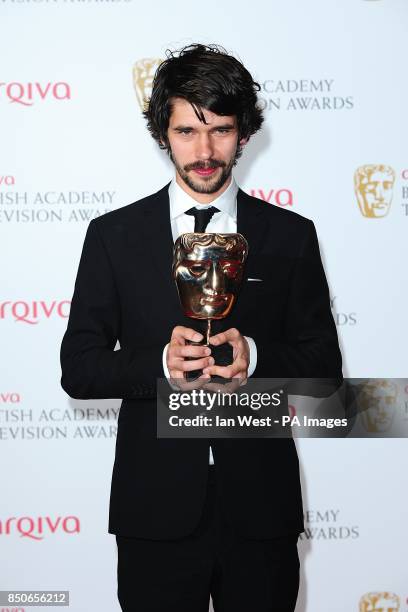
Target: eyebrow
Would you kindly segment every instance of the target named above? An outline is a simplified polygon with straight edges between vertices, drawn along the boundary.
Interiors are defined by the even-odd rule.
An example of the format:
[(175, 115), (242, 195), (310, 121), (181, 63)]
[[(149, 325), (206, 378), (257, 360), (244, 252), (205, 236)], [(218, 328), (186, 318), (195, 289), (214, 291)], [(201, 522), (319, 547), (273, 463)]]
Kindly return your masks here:
[[(225, 123), (227, 124), (217, 125), (210, 129), (220, 129), (231, 130), (235, 128), (236, 127), (235, 125), (230, 123)], [(172, 128), (172, 129), (176, 131), (181, 130), (191, 130), (196, 129), (192, 126), (190, 125), (178, 125)]]

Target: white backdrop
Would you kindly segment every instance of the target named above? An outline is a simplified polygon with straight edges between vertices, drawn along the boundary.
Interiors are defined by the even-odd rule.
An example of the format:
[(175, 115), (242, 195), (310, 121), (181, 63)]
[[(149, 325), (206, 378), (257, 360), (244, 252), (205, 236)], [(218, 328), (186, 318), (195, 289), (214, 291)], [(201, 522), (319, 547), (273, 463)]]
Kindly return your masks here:
[[(70, 401), (59, 386), (59, 347), (66, 325), (75, 276), (87, 223), (95, 216), (127, 204), (160, 188), (172, 175), (171, 165), (147, 133), (132, 81), (132, 66), (142, 58), (162, 58), (167, 47), (177, 48), (191, 42), (219, 43), (240, 57), (260, 83), (266, 118), (264, 130), (250, 142), (235, 174), (244, 190), (313, 219), (317, 227), (344, 358), (346, 375), (356, 377), (406, 377), (405, 337), (408, 194), (406, 47), (408, 8), (407, 0), (271, 0), (253, 3), (209, 0), (200, 6), (183, 0), (173, 4), (159, 0), (144, 6), (136, 0), (2, 0), (0, 7), (0, 191), (1, 269), (0, 324), (2, 343), (0, 393), (1, 502), (0, 507), (1, 574), (0, 589), (70, 589), (72, 610), (120, 610), (116, 600), (116, 550), (113, 536), (107, 534), (108, 499), (119, 401)], [(407, 611), (405, 474), (408, 466), (405, 440), (303, 440), (299, 442), (307, 532), (300, 543), (302, 578), (297, 612), (339, 612), (371, 609), (359, 604), (362, 595), (373, 591), (394, 593), (400, 601), (392, 609)], [(383, 218), (367, 218), (359, 210), (353, 183), (354, 170), (367, 164), (390, 165), (395, 173), (390, 210)], [(406, 389), (402, 389), (398, 404), (408, 418)]]

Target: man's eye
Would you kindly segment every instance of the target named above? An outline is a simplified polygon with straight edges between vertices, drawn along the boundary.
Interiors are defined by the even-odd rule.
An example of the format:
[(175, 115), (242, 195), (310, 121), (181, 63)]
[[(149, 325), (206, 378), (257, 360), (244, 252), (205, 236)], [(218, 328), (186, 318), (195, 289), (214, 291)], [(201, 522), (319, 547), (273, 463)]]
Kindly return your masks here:
[(178, 129), (178, 133), (184, 135), (189, 135), (193, 132), (189, 129), (180, 129), (179, 131)]

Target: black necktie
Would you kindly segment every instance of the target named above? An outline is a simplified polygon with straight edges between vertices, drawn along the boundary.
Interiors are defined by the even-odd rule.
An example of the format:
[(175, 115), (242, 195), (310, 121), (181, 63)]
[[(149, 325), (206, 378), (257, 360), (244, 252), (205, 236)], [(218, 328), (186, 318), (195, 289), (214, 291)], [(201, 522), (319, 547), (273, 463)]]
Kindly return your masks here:
[(184, 213), (188, 215), (194, 216), (195, 220), (194, 231), (196, 233), (202, 233), (206, 231), (207, 226), (211, 219), (214, 214), (220, 210), (215, 207), (211, 207), (204, 209), (200, 209), (193, 207)]

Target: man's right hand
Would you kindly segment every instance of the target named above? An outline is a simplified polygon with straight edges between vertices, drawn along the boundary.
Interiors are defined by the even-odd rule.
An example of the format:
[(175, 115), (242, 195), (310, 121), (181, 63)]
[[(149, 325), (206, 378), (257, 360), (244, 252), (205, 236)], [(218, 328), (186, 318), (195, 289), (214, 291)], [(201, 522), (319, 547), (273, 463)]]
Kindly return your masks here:
[[(211, 349), (206, 346), (189, 345), (186, 341), (199, 342), (204, 338), (201, 334), (190, 328), (180, 326), (176, 326), (173, 330), (167, 352), (166, 361), (171, 381), (178, 386), (188, 387), (190, 389), (200, 387), (207, 382), (211, 378), (209, 374), (203, 374), (195, 380), (189, 383), (185, 379), (185, 373), (196, 370), (201, 370), (209, 366), (214, 365), (214, 360), (211, 356)], [(186, 359), (187, 357), (192, 359)]]

